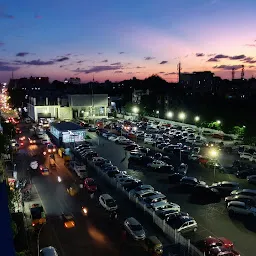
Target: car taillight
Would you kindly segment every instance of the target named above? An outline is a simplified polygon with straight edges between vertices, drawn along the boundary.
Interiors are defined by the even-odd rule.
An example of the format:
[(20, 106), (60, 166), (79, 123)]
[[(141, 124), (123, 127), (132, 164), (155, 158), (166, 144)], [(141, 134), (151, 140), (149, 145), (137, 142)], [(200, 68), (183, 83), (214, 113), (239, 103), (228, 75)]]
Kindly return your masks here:
[(33, 222), (32, 224), (33, 228), (35, 225)]
[(21, 143), (21, 146), (25, 145), (23, 144), (25, 143)]
[(48, 153), (51, 153), (51, 149), (48, 149)]
[(46, 152), (43, 152), (43, 155), (46, 155)]

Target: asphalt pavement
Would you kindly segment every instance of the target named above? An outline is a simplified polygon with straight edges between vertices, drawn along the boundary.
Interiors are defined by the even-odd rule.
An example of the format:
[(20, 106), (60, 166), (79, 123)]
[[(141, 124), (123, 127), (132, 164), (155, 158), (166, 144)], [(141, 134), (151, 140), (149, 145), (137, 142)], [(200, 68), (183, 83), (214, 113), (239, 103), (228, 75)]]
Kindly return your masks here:
[[(168, 174), (161, 174), (144, 169), (143, 171), (139, 167), (131, 169), (128, 168), (128, 159), (122, 146), (101, 137), (99, 137), (94, 133), (89, 133), (95, 146), (95, 151), (99, 153), (99, 155), (108, 159), (121, 170), (126, 171), (133, 176), (141, 180), (146, 184), (153, 185), (158, 190), (167, 195), (169, 201), (177, 203), (181, 206), (182, 211), (188, 212), (192, 216), (194, 217), (199, 225), (198, 231), (187, 237), (194, 243), (208, 236), (225, 237), (233, 241), (238, 251), (244, 256), (251, 256), (255, 255), (256, 227), (256, 223), (250, 223), (235, 219), (230, 219), (227, 213), (224, 201), (218, 203), (203, 205), (192, 204), (188, 200), (188, 195), (172, 188), (171, 190), (167, 180)], [(202, 167), (197, 164), (189, 164), (188, 175), (197, 177), (205, 181), (209, 184), (215, 181), (231, 180), (239, 182), (243, 188), (249, 187), (248, 183), (244, 180), (237, 179), (234, 175), (228, 174), (222, 174), (217, 171), (215, 177), (213, 171)], [(222, 155), (222, 161), (226, 161), (228, 163), (233, 160), (233, 156), (231, 156), (225, 160), (225, 155)], [(250, 188), (256, 188), (254, 185)]]
[[(64, 164), (63, 159), (56, 155), (56, 170), (51, 170), (50, 176), (43, 176), (37, 171), (33, 172), (31, 176), (38, 203), (42, 204), (45, 210), (47, 218), (47, 223), (41, 230), (39, 242), (41, 248), (48, 246), (54, 246), (58, 251), (60, 256), (99, 255), (110, 256), (117, 255), (125, 256), (127, 255), (142, 256), (147, 255), (143, 247), (143, 243), (135, 242), (129, 237), (124, 241), (122, 238), (122, 225), (125, 218), (132, 216), (136, 217), (146, 229), (147, 234), (159, 235), (160, 239), (164, 242), (166, 256), (170, 246), (158, 229), (152, 228), (151, 221), (146, 219), (142, 212), (136, 209), (129, 200), (119, 196), (113, 188), (107, 186), (100, 180), (95, 180), (99, 185), (100, 191), (106, 193), (110, 193), (117, 200), (120, 210), (119, 218), (116, 221), (110, 220), (109, 215), (98, 205), (97, 198), (100, 192), (92, 199), (88, 196), (90, 195), (83, 190), (77, 195), (72, 197), (67, 193), (66, 188), (77, 179), (73, 173), (68, 170)], [(31, 161), (36, 160), (41, 164), (49, 165), (48, 157), (43, 157), (41, 146), (29, 146), (27, 142), (22, 150), (16, 155), (17, 169), (19, 177), (24, 177), (27, 175), (26, 171)], [(73, 215), (76, 225), (73, 229), (65, 229), (60, 217), (62, 213)], [(88, 208), (88, 216), (83, 216), (81, 211), (82, 205)], [(37, 235), (34, 233), (33, 242), (35, 256), (36, 254), (36, 241)], [(57, 176), (61, 176), (63, 182), (57, 183)]]

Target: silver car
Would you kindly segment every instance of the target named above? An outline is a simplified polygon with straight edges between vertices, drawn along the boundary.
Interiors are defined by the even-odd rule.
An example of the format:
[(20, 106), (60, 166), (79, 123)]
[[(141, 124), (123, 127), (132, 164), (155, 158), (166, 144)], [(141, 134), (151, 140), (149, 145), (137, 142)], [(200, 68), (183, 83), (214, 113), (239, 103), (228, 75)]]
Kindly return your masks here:
[(142, 225), (134, 218), (132, 217), (128, 218), (124, 221), (124, 227), (127, 232), (132, 236), (134, 240), (144, 240), (146, 236), (145, 232)]

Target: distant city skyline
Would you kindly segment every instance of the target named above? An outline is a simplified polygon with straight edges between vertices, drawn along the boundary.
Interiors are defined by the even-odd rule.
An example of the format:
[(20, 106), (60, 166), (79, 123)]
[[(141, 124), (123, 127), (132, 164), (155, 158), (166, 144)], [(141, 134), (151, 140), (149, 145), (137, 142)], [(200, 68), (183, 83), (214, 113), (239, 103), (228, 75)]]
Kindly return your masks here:
[(93, 1), (75, 0), (71, 2), (62, 0), (35, 2), (31, 0), (24, 2), (8, 2), (0, 5), (0, 82), (6, 82), (11, 78), (13, 70), (15, 78), (34, 76), (48, 76), (52, 80), (61, 80), (72, 77), (80, 77), (82, 82), (92, 81), (93, 73), (96, 81), (102, 82), (106, 80), (119, 81), (136, 77), (140, 80), (155, 74), (170, 82), (177, 82), (177, 64), (181, 62), (182, 72), (211, 71), (222, 78), (231, 79), (232, 68), (236, 69), (235, 78), (240, 78), (241, 68), (244, 64), (246, 79), (256, 75), (256, 36), (254, 32), (256, 2), (251, 0), (240, 1), (236, 0), (197, 0), (193, 1), (187, 0), (174, 1), (166, 0), (157, 1), (149, 0), (132, 1), (105, 0)]

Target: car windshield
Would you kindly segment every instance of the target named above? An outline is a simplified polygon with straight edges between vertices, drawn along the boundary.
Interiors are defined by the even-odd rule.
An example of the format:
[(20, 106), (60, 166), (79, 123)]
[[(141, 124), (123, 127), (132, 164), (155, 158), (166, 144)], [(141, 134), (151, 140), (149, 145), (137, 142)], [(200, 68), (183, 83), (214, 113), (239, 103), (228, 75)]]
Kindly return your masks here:
[(114, 200), (112, 199), (107, 199), (106, 202), (107, 206), (112, 207), (116, 206), (116, 204)]
[(153, 193), (147, 193), (141, 196), (141, 197), (145, 198), (143, 197), (149, 197), (153, 195), (155, 195), (155, 193), (151, 192)]
[(134, 231), (138, 231), (142, 230), (142, 226), (139, 224), (135, 225), (130, 225), (130, 228)]

